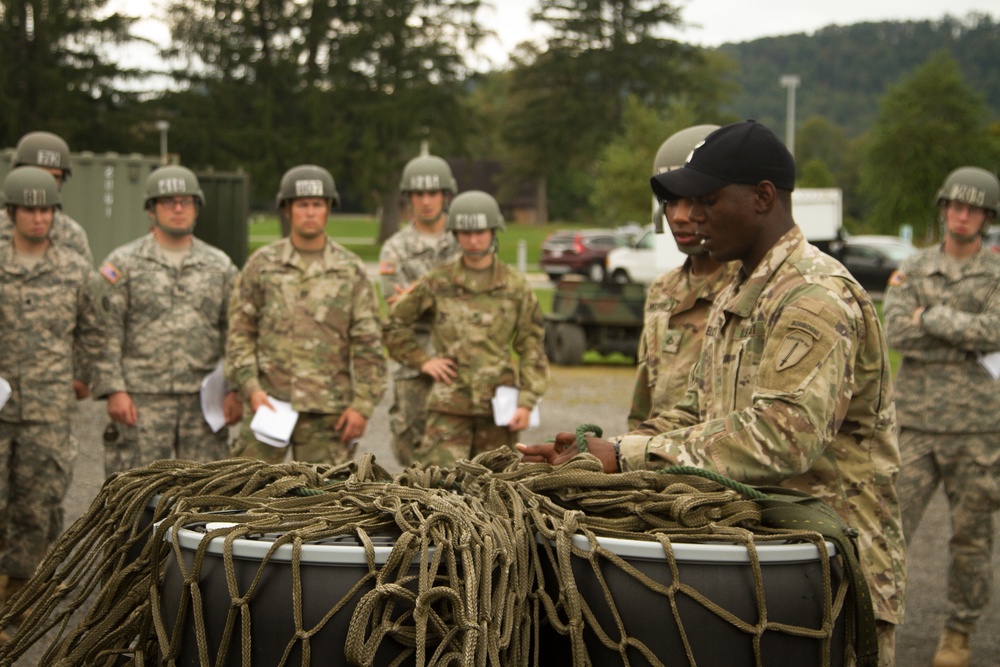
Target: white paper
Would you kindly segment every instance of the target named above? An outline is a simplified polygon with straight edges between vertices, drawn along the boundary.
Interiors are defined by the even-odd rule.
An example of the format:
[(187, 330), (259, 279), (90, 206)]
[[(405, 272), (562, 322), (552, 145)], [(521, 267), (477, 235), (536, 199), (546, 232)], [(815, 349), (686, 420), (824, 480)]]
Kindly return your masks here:
[[(500, 386), (496, 388), (495, 396), (491, 399), (492, 403), (495, 424), (499, 426), (507, 426), (513, 418), (516, 412), (518, 405), (519, 390), (515, 387), (505, 386)], [(532, 410), (529, 417), (529, 428), (538, 427), (540, 424), (540, 416), (538, 404), (536, 404)]]
[(980, 354), (978, 360), (980, 365), (990, 376), (995, 381), (1000, 379), (1000, 351), (987, 354)]
[(203, 378), (200, 388), (200, 397), (203, 416), (213, 432), (219, 432), (226, 424), (224, 413), (224, 400), (226, 393), (225, 381), (223, 375), (223, 364), (221, 360), (214, 370)]
[(297, 421), (298, 413), (292, 408), (290, 403), (267, 396), (274, 410), (269, 409), (266, 405), (262, 405), (256, 412), (250, 425), (256, 439), (266, 444), (279, 448), (283, 448), (288, 446), (292, 433)]
[(9, 399), (12, 393), (12, 388), (8, 381), (2, 377), (0, 377), (0, 409), (3, 408)]

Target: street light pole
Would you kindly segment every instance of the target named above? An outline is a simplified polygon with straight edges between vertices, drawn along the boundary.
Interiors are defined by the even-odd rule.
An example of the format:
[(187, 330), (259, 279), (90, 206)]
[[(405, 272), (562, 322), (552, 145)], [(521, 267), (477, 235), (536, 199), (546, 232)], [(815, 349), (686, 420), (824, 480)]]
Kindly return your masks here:
[(796, 89), (800, 84), (801, 80), (799, 75), (791, 74), (785, 74), (780, 77), (780, 84), (787, 89), (786, 124), (785, 140), (786, 146), (789, 151), (794, 157), (795, 151), (795, 98)]
[(169, 121), (165, 120), (158, 120), (156, 123), (156, 127), (160, 133), (160, 146), (161, 164), (166, 165), (168, 160), (168, 133), (170, 125)]

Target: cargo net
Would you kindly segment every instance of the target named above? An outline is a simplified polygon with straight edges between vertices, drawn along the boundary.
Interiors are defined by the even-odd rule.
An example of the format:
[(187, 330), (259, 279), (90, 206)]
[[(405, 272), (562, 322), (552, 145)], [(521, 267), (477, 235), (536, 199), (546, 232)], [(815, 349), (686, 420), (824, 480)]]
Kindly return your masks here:
[[(765, 633), (815, 640), (825, 657), (810, 664), (830, 664), (835, 623), (849, 597), (851, 576), (836, 581), (828, 558), (818, 558), (822, 572), (822, 609), (817, 624), (770, 619), (758, 546), (776, 540), (811, 543), (826, 554), (820, 533), (765, 526), (766, 508), (742, 491), (687, 471), (604, 474), (597, 459), (585, 453), (563, 467), (521, 463), (512, 452), (498, 449), (447, 469), (414, 467), (391, 476), (368, 455), (344, 467), (303, 464), (270, 465), (242, 458), (204, 464), (167, 460), (110, 477), (88, 511), (54, 544), (25, 588), (0, 612), (0, 628), (27, 613), (10, 642), (0, 648), (0, 665), (11, 665), (35, 644), (46, 647), (39, 663), (50, 666), (175, 665), (591, 665), (698, 664), (691, 648), (694, 629), (682, 618), (681, 607), (691, 604), (749, 639), (754, 664), (761, 665)], [(751, 618), (742, 618), (689, 583), (672, 555), (681, 542), (743, 544), (749, 555), (749, 590), (736, 591), (752, 600)], [(628, 632), (609, 580), (617, 572), (663, 602), (643, 612), (666, 623), (672, 616), (681, 640), (677, 652), (665, 656)], [(338, 596), (322, 599), (320, 612), (304, 610), (319, 597), (301, 556), (308, 546), (340, 539), (365, 548), (358, 575)], [(664, 584), (598, 543), (598, 536), (658, 543), (671, 577)], [(273, 541), (256, 563), (234, 555), (237, 539), (263, 537)], [(278, 602), (265, 600), (264, 590), (275, 587), (271, 569), (285, 569), (288, 578)], [(205, 539), (186, 552), (180, 548), (182, 527), (200, 529)], [(378, 539), (390, 534), (392, 549), (383, 563), (375, 562)], [(579, 588), (582, 576), (595, 580), (599, 599), (585, 599)], [(323, 644), (325, 633), (338, 623), (344, 627), (334, 649)], [(331, 573), (325, 579), (343, 581), (345, 574)], [(859, 639), (847, 631), (847, 649)], [(222, 584), (208, 582), (210, 568)], [(260, 620), (271, 611), (274, 623)], [(612, 659), (594, 657), (607, 650)]]

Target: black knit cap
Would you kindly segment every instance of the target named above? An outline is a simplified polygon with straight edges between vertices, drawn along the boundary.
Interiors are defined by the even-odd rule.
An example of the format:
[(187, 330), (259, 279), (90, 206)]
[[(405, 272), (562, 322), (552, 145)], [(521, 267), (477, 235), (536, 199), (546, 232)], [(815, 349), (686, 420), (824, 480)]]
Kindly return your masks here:
[(708, 135), (692, 152), (682, 168), (662, 173), (651, 178), (651, 188), (659, 200), (673, 200), (704, 195), (731, 184), (755, 185), (762, 181), (771, 181), (777, 189), (793, 191), (796, 175), (794, 159), (785, 146), (771, 130), (752, 120), (724, 126)]

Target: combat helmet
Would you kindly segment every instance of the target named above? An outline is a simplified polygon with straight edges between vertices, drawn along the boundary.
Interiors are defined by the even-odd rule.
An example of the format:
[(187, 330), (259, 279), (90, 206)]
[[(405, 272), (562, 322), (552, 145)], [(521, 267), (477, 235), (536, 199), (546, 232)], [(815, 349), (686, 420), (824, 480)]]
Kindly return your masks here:
[(476, 190), (472, 190), (461, 193), (455, 197), (449, 209), (446, 229), (454, 232), (505, 229), (504, 219), (497, 202), (492, 196), (484, 192)]
[(62, 170), (65, 177), (72, 174), (70, 151), (67, 143), (59, 136), (49, 132), (38, 131), (25, 134), (18, 142), (11, 163), (11, 167), (32, 166), (43, 168), (53, 168)]
[(197, 205), (201, 207), (205, 202), (205, 198), (196, 175), (190, 170), (184, 167), (176, 165), (168, 165), (156, 169), (147, 176), (144, 205), (147, 209), (152, 207), (156, 200), (162, 197), (170, 197), (190, 195), (195, 197)]
[(953, 170), (946, 178), (936, 197), (938, 207), (950, 201), (955, 201), (982, 208), (993, 214), (988, 217), (996, 217), (1000, 208), (1000, 182), (995, 174), (979, 167), (965, 166)]
[(315, 165), (300, 165), (290, 169), (282, 176), (276, 199), (277, 208), (281, 208), (284, 202), (294, 199), (310, 197), (320, 197), (329, 201), (331, 208), (339, 205), (339, 195), (336, 189), (333, 177), (326, 169)]
[[(682, 167), (696, 146), (715, 130), (720, 129), (720, 125), (704, 124), (689, 127), (675, 133), (663, 142), (659, 148), (654, 159), (652, 174), (653, 176)], [(664, 229), (663, 211), (662, 206), (655, 204), (652, 217), (654, 228), (657, 233), (663, 233)]]
[(454, 196), (457, 192), (457, 183), (447, 162), (442, 158), (431, 155), (421, 155), (410, 160), (405, 166), (403, 170), (399, 188), (402, 193), (425, 191), (442, 191), (447, 192)]
[(38, 208), (53, 208), (61, 206), (61, 197), (58, 186), (54, 176), (44, 169), (33, 166), (23, 166), (12, 169), (7, 175), (3, 183), (2, 198), (2, 206), (20, 206)]

